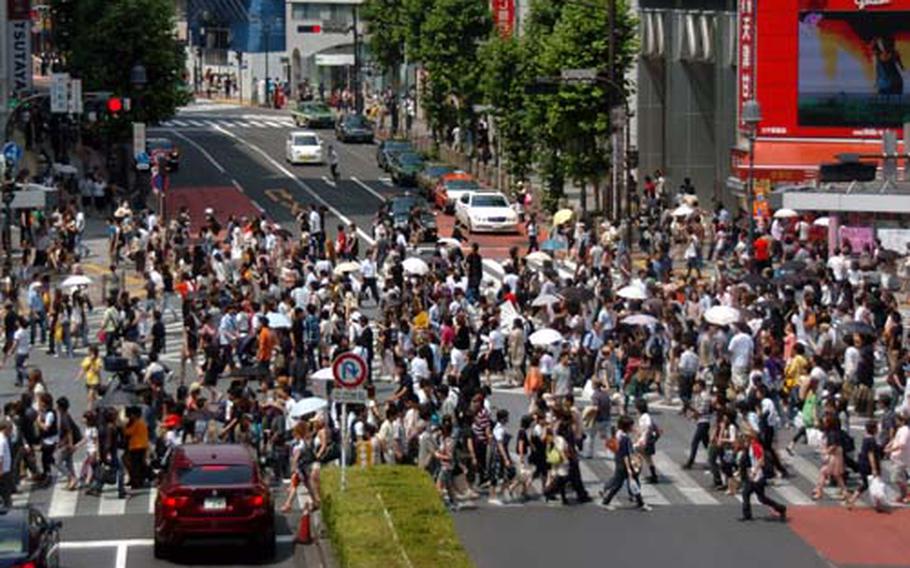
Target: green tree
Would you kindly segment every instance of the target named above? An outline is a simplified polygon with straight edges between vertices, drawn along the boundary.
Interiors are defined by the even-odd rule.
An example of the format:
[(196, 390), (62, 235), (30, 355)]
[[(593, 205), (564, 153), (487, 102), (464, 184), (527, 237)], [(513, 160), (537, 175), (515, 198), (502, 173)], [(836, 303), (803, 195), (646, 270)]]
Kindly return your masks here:
[[(172, 116), (178, 106), (185, 103), (186, 96), (182, 78), (185, 54), (175, 38), (175, 14), (173, 0), (52, 0), (51, 7), (55, 23), (55, 32), (67, 69), (72, 75), (82, 78), (84, 91), (109, 91), (119, 96), (130, 97), (133, 103), (133, 109), (112, 122), (111, 127), (115, 132), (125, 133), (130, 121), (158, 122)], [(131, 70), (135, 64), (142, 64), (146, 70), (147, 84), (139, 89), (131, 83)]]
[(365, 22), (369, 48), (373, 59), (387, 72), (395, 72), (403, 62), (405, 50), (405, 0), (368, 0), (363, 4), (362, 13)]
[(473, 106), (481, 100), (479, 84), (483, 68), (478, 62), (477, 54), (480, 43), (488, 37), (492, 26), (488, 3), (484, 0), (435, 0), (420, 28), (420, 41), (419, 58), (427, 72), (429, 87), (424, 93), (423, 102), (433, 130), (437, 138), (453, 126), (459, 125), (467, 129), (473, 124), (474, 117)]

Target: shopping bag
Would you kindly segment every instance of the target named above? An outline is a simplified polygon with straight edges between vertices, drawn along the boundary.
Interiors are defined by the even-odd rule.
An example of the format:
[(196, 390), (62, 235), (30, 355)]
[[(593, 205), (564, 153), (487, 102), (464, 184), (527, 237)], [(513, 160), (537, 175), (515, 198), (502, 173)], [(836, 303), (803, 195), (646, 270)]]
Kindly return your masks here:
[(870, 496), (877, 507), (883, 505), (887, 499), (886, 486), (880, 476), (869, 476), (868, 482), (869, 484), (869, 490)]
[(818, 449), (822, 447), (824, 440), (824, 436), (821, 430), (816, 428), (808, 428), (807, 431), (807, 442), (810, 447)]

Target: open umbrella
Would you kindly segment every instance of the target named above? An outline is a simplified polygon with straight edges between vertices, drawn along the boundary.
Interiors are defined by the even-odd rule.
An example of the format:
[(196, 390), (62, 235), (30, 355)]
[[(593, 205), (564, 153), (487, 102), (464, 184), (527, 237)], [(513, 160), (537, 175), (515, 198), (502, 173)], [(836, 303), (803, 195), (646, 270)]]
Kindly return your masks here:
[(791, 272), (800, 272), (804, 271), (808, 267), (804, 261), (796, 260), (791, 260), (786, 262), (780, 266), (780, 271)]
[(296, 401), (292, 406), (289, 415), (293, 418), (299, 418), (326, 408), (328, 405), (328, 401), (319, 397), (307, 397)]
[(848, 321), (841, 325), (840, 330), (847, 335), (858, 334), (868, 336), (876, 336), (878, 333), (874, 327), (864, 322), (856, 321)]
[(538, 307), (547, 306), (561, 302), (560, 298), (550, 294), (542, 294), (534, 299), (531, 304), (532, 307)]
[(567, 222), (573, 217), (574, 213), (571, 209), (563, 209), (556, 212), (553, 217), (553, 225), (558, 226), (563, 224)]
[(633, 314), (622, 319), (621, 323), (626, 325), (639, 326), (646, 326), (655, 324), (659, 321), (656, 317), (646, 314)]
[(622, 298), (632, 300), (643, 300), (647, 298), (647, 294), (641, 287), (634, 285), (628, 285), (618, 290), (616, 294)]
[(529, 340), (532, 345), (540, 347), (546, 347), (563, 340), (563, 336), (557, 331), (551, 328), (543, 328), (532, 333)]
[(779, 219), (784, 219), (797, 217), (800, 215), (795, 210), (787, 208), (784, 208), (776, 210), (773, 217)]
[(552, 261), (552, 257), (546, 253), (540, 251), (536, 251), (527, 255), (525, 258), (528, 261), (539, 262), (543, 263), (544, 262)]
[(728, 306), (714, 306), (705, 311), (703, 318), (709, 323), (723, 326), (732, 324), (739, 321), (741, 316), (739, 310)]
[(61, 287), (66, 288), (74, 287), (92, 285), (92, 280), (88, 276), (82, 275), (71, 275), (64, 280), (61, 284)]
[(589, 288), (580, 286), (573, 286), (561, 289), (559, 295), (567, 301), (582, 303), (587, 302), (594, 299), (595, 295), (593, 290)]
[(318, 380), (334, 380), (334, 375), (332, 367), (326, 367), (316, 371), (311, 375), (311, 379)]
[(678, 207), (672, 211), (672, 217), (687, 217), (691, 215), (697, 211), (687, 204), (683, 204)]
[(567, 242), (551, 238), (544, 241), (540, 246), (541, 250), (546, 251), (552, 251), (565, 250), (567, 247)]
[(359, 272), (361, 267), (359, 263), (355, 261), (347, 261), (337, 264), (333, 271), (335, 275), (341, 276), (342, 275), (355, 272)]
[(402, 265), (405, 272), (412, 275), (425, 276), (429, 271), (429, 265), (422, 259), (414, 257), (410, 257), (403, 261)]
[(828, 227), (830, 222), (830, 218), (828, 217), (819, 217), (813, 221), (813, 225), (823, 227)]
[(277, 312), (272, 312), (267, 314), (268, 324), (271, 329), (289, 329), (291, 326), (291, 320), (287, 315)]
[(444, 237), (437, 240), (438, 243), (451, 248), (462, 248), (462, 242), (456, 239), (452, 238)]

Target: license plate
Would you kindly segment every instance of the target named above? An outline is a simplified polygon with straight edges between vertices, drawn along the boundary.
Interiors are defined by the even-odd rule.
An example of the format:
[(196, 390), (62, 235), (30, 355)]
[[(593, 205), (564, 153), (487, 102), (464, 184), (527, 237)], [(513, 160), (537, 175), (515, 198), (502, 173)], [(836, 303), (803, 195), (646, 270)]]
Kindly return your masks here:
[(495, 218), (490, 218), (490, 222), (500, 223), (505, 222), (505, 218), (503, 217), (493, 217)]
[(203, 507), (204, 510), (213, 510), (211, 511), (225, 510), (227, 507), (226, 498), (220, 497), (214, 498), (207, 498), (204, 500)]

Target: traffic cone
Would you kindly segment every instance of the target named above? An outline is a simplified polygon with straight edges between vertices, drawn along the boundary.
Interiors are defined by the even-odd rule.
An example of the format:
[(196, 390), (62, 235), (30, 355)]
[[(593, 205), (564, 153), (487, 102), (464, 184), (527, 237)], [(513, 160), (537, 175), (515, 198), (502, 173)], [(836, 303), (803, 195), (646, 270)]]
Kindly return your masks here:
[(305, 507), (301, 515), (296, 536), (296, 542), (299, 544), (311, 544), (312, 542), (311, 518), (310, 507)]

